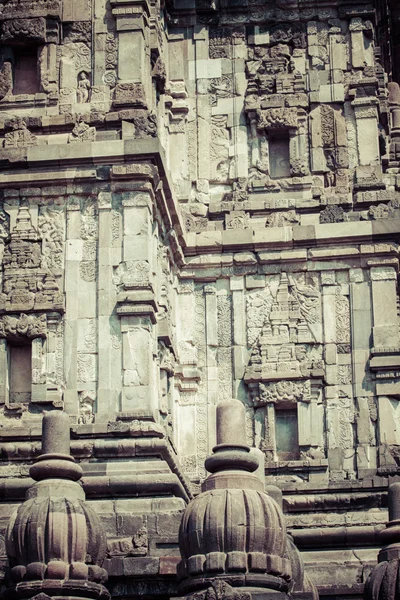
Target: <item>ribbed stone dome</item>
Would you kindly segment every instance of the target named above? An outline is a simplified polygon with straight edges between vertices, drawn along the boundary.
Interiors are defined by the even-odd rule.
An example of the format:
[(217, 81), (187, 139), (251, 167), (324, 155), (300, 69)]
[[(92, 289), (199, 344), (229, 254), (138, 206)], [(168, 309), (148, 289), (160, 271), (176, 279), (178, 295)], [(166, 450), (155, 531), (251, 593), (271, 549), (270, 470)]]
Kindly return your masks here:
[(286, 530), (282, 512), (274, 500), (263, 492), (245, 489), (215, 489), (203, 493), (192, 500), (186, 509), (182, 520), (179, 537), (182, 560), (179, 567), (179, 573), (182, 579), (203, 573), (240, 572), (267, 573), (290, 580), (290, 560), (286, 559)]
[(395, 482), (389, 486), (388, 493), (388, 504), (389, 520), (385, 528), (380, 532), (379, 537), (385, 546), (380, 550), (378, 557), (378, 563), (371, 572), (366, 583), (364, 591), (364, 600), (398, 600), (400, 597), (400, 482)]
[(43, 414), (42, 453), (30, 469), (30, 476), (37, 481), (28, 489), (25, 502), (17, 508), (10, 520), (6, 534), (6, 549), (11, 569), (10, 574), (11, 584), (6, 591), (7, 598), (13, 599), (33, 597), (42, 592), (50, 596), (59, 595), (108, 600), (110, 596), (102, 584), (107, 578), (107, 571), (101, 567), (106, 551), (106, 535), (97, 514), (86, 504), (84, 491), (78, 482), (82, 473), (81, 468), (70, 455), (70, 421), (68, 415), (60, 411), (54, 411)]
[(100, 565), (104, 557), (106, 546), (106, 539), (98, 517), (95, 512), (86, 505), (83, 499), (54, 498), (46, 496), (28, 499), (13, 514), (6, 533), (6, 545), (11, 567), (19, 567), (14, 570), (14, 581), (18, 572), (23, 576), (25, 570), (20, 567), (27, 567), (28, 573), (32, 570), (31, 564), (35, 563), (35, 572), (41, 571), (39, 563), (43, 565), (44, 570), (42, 574), (44, 578), (51, 577), (51, 573), (47, 573), (46, 565), (54, 561), (61, 561), (65, 566), (58, 565), (60, 574), (69, 577), (71, 565), (75, 563), (81, 563), (87, 578), (95, 580), (104, 579), (105, 573), (98, 569), (93, 569), (90, 577), (88, 566), (84, 569), (83, 564)]
[(380, 562), (372, 571), (366, 583), (364, 593), (364, 600), (397, 600), (400, 596), (400, 575), (399, 571), (400, 561), (399, 557), (391, 560)]

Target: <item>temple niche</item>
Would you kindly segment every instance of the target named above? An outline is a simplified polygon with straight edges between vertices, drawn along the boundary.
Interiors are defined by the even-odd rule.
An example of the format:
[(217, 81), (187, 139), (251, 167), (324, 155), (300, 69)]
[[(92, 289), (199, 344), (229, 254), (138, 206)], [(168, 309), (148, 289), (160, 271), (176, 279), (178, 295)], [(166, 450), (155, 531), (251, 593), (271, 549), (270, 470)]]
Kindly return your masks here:
[[(307, 284), (283, 272), (279, 278), (272, 278), (264, 296), (267, 300), (261, 329), (256, 332), (249, 328), (253, 340), (249, 363), (245, 369), (244, 380), (248, 386), (251, 404), (254, 408), (254, 417), (259, 425), (255, 433), (255, 444), (263, 450), (268, 460), (300, 459), (300, 455), (324, 457), (322, 390), (325, 364), (323, 358), (321, 304), (319, 285)], [(258, 311), (256, 298), (248, 296), (248, 314), (249, 324), (253, 324)], [(307, 438), (307, 430), (311, 429), (309, 418), (313, 421), (313, 440)]]

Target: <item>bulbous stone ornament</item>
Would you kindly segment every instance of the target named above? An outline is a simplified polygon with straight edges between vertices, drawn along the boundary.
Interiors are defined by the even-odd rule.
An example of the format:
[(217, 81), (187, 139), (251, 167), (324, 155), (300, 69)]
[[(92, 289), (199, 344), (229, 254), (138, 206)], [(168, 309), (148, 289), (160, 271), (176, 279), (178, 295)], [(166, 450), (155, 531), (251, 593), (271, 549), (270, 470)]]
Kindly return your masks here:
[(291, 586), (291, 563), (288, 551), (285, 523), (281, 509), (272, 497), (264, 492), (263, 482), (254, 474), (259, 464), (257, 457), (250, 452), (245, 440), (245, 414), (243, 404), (236, 399), (217, 404), (217, 445), (213, 450), (213, 455), (206, 460), (205, 466), (211, 474), (203, 484), (203, 492), (190, 502), (183, 515), (179, 536), (179, 542), (182, 559), (178, 566), (178, 576), (181, 581), (180, 590), (200, 599), (198, 590), (204, 589), (205, 599), (218, 594), (221, 587), (227, 586), (228, 592), (221, 595), (236, 598), (267, 590), (286, 594)]
[(86, 503), (83, 488), (77, 483), (83, 472), (69, 453), (70, 424), (68, 415), (57, 410), (44, 414), (43, 422), (42, 453), (30, 470), (30, 475), (37, 481), (27, 492), (27, 499), (12, 515), (6, 534), (6, 549), (11, 569), (10, 573), (11, 585), (4, 594), (8, 598), (26, 598), (41, 594), (53, 598), (70, 596), (95, 599), (108, 600), (109, 594), (103, 584), (107, 579), (107, 572), (101, 566), (106, 554), (106, 537), (98, 516)]
[(379, 536), (385, 546), (380, 551), (378, 557), (378, 564), (372, 571), (366, 583), (364, 591), (364, 600), (398, 600), (400, 597), (400, 481), (389, 486), (388, 495), (389, 520), (385, 529), (381, 531)]

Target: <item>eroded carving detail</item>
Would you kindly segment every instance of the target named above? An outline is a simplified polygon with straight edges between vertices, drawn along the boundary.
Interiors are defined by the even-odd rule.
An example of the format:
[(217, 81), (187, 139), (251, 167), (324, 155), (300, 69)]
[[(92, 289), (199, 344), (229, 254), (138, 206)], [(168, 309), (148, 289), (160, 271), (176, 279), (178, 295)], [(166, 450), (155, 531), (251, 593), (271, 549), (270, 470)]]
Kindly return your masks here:
[(10, 315), (0, 317), (0, 338), (12, 339), (16, 339), (25, 337), (29, 339), (33, 339), (39, 337), (45, 338), (47, 334), (47, 326), (46, 315), (36, 316), (21, 313), (17, 318)]

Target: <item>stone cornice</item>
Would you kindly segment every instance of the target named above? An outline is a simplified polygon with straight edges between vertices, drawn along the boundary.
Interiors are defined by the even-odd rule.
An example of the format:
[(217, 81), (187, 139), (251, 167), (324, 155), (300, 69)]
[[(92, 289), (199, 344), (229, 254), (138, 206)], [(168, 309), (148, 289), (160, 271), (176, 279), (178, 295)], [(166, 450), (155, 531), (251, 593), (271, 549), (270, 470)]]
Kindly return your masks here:
[[(170, 242), (181, 257), (179, 261), (184, 268), (182, 274), (187, 277), (194, 273), (200, 275), (204, 269), (234, 266), (252, 268), (270, 263), (293, 262), (305, 265), (306, 261), (358, 260), (367, 264), (368, 260), (377, 255), (398, 259), (396, 245), (400, 238), (400, 218), (395, 218), (361, 221), (236, 230), (208, 231), (186, 233), (174, 194), (173, 185), (168, 172), (163, 149), (156, 138), (111, 141), (52, 146), (52, 153), (49, 159), (49, 146), (34, 146), (23, 149), (25, 163), (22, 169), (20, 150), (1, 150), (1, 157), (11, 166), (18, 152), (18, 167), (0, 171), (0, 189), (25, 189), (42, 187), (44, 195), (67, 195), (74, 192), (72, 184), (92, 183), (90, 191), (82, 189), (82, 193), (95, 195), (104, 188), (105, 180), (111, 182), (111, 190), (117, 192), (128, 190), (131, 183), (140, 180), (149, 183), (166, 228), (173, 238)], [(104, 165), (111, 166), (109, 178), (104, 176)]]

